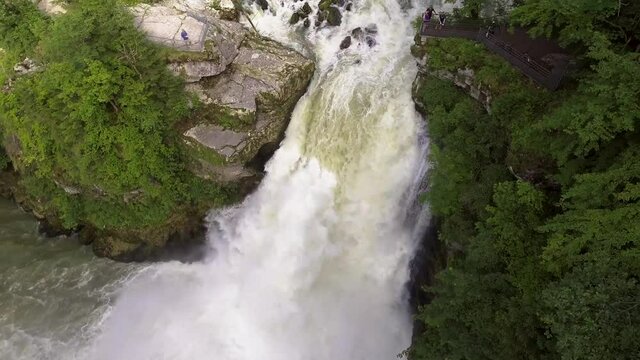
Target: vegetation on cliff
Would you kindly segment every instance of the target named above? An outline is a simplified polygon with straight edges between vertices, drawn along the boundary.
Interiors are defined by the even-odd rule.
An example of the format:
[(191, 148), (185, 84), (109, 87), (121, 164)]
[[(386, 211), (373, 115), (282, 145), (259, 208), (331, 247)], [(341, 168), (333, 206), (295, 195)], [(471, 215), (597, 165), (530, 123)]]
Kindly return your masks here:
[[(426, 46), (428, 71), (417, 80), (414, 96), (419, 107), (426, 111), (433, 145), (430, 202), (433, 213), (441, 219), (440, 237), (449, 250), (449, 265), (439, 273), (436, 283), (428, 290), (434, 299), (416, 315), (425, 325), (424, 333), (415, 337), (410, 353), (412, 359), (633, 359), (640, 357), (640, 346), (634, 334), (640, 333), (640, 185), (640, 53), (640, 6), (632, 2), (594, 1), (555, 3), (542, 0), (524, 0), (511, 14), (512, 20), (531, 27), (534, 33), (554, 36), (574, 52), (579, 66), (562, 91), (551, 93), (537, 88), (500, 58), (490, 55), (482, 46), (462, 39), (428, 40)], [(427, 74), (459, 68), (473, 68), (477, 81), (488, 87), (492, 96), (490, 113), (451, 83)]]
[[(122, 230), (152, 228), (167, 224), (173, 213), (189, 208), (206, 207), (227, 201), (228, 196), (221, 187), (197, 178), (186, 170), (177, 132), (173, 130), (174, 123), (190, 115), (189, 96), (185, 93), (183, 82), (168, 71), (162, 50), (148, 41), (134, 26), (131, 15), (115, 0), (78, 0), (71, 3), (66, 14), (51, 19), (41, 14), (29, 0), (0, 1), (0, 42), (2, 62), (1, 83), (8, 87), (0, 93), (0, 122), (4, 146), (15, 168), (21, 175), (20, 187), (29, 199), (28, 204), (41, 214), (59, 218), (64, 228), (73, 229), (82, 224), (88, 224), (98, 229)], [(26, 57), (34, 59), (41, 69), (28, 75), (15, 77), (12, 65)]]

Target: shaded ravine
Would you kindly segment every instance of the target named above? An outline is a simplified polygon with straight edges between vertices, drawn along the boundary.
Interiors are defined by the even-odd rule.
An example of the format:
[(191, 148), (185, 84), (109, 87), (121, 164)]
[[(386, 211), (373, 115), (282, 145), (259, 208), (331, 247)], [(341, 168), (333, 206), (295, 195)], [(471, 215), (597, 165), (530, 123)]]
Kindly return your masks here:
[[(13, 340), (0, 342), (0, 350), (18, 351), (26, 347), (35, 358), (146, 359), (368, 359), (392, 359), (409, 345), (412, 326), (406, 288), (409, 277), (409, 264), (424, 225), (424, 212), (416, 201), (426, 167), (426, 141), (421, 136), (421, 120), (411, 101), (411, 83), (417, 71), (409, 50), (413, 35), (411, 23), (416, 11), (406, 11), (394, 0), (368, 0), (354, 3), (353, 11), (345, 14), (341, 27), (309, 31), (307, 36), (294, 33), (287, 23), (293, 9), (274, 1), (270, 3), (273, 13), (256, 14), (255, 25), (264, 33), (307, 52), (317, 60), (317, 74), (308, 91), (296, 107), (284, 143), (267, 165), (267, 175), (258, 190), (239, 206), (211, 213), (208, 239), (211, 252), (204, 262), (189, 264), (172, 262), (143, 267), (110, 263), (101, 269), (101, 262), (84, 253), (80, 262), (92, 276), (104, 276), (107, 281), (91, 298), (84, 289), (79, 298), (74, 285), (50, 299), (43, 295), (45, 309), (54, 300), (68, 303), (87, 301), (57, 318), (33, 324), (30, 332), (48, 334), (24, 346)], [(364, 43), (339, 52), (339, 43), (353, 28), (377, 24), (377, 45), (371, 48)], [(25, 314), (1, 322), (2, 328), (27, 324)], [(58, 288), (54, 281), (82, 284), (82, 277), (67, 279), (64, 275), (46, 285), (50, 291)], [(124, 284), (113, 305), (114, 290)], [(304, 36), (305, 48), (297, 45)]]

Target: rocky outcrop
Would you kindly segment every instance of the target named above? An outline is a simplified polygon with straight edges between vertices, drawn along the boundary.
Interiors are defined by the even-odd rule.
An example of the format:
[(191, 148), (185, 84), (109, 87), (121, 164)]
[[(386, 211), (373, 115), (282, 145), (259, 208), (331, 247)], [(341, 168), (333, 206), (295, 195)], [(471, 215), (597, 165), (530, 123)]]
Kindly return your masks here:
[[(138, 26), (153, 41), (173, 49), (168, 58), (170, 69), (186, 80), (188, 90), (194, 93), (200, 101), (196, 115), (179, 126), (187, 152), (192, 155), (191, 169), (197, 176), (223, 182), (251, 183), (260, 177), (262, 161), (256, 159), (268, 159), (281, 140), (292, 110), (298, 99), (305, 91), (314, 71), (314, 63), (295, 51), (252, 32), (236, 22), (222, 19), (222, 9), (234, 7), (232, 1), (194, 2), (183, 0), (173, 0), (160, 5), (141, 4), (132, 9)], [(299, 11), (307, 17), (313, 9), (305, 2)], [(187, 40), (182, 35), (182, 31), (186, 32)]]
[[(7, 78), (7, 79), (0, 89), (1, 91), (6, 92), (11, 91), (14, 82), (18, 77), (23, 76), (29, 75), (42, 70), (42, 67), (33, 60), (29, 58), (25, 58), (24, 60), (14, 65), (13, 70), (13, 76)], [(0, 47), (0, 57), (3, 50)]]
[[(295, 51), (252, 32), (236, 22), (222, 19), (222, 10), (230, 4), (220, 1), (217, 8), (209, 1), (174, 0), (160, 5), (141, 4), (131, 9), (137, 26), (151, 40), (169, 48), (166, 56), (169, 69), (186, 79), (186, 89), (194, 94), (193, 116), (176, 125), (189, 169), (197, 176), (215, 182), (231, 192), (230, 198), (239, 199), (255, 187), (262, 176), (264, 164), (278, 148), (295, 104), (304, 93), (314, 73), (314, 63)], [(204, 238), (203, 215), (210, 205), (185, 205), (174, 213), (164, 224), (150, 228), (99, 229), (89, 224), (80, 224), (77, 229), (81, 243), (92, 244), (95, 254), (123, 261), (147, 259), (161, 256), (164, 248), (177, 244), (196, 243)], [(13, 197), (24, 208), (32, 212), (40, 219), (47, 234), (55, 235), (67, 232), (56, 213), (19, 186), (18, 172), (0, 172), (0, 194)], [(80, 189), (61, 178), (51, 180), (60, 190), (72, 197), (102, 197), (106, 194), (100, 189)], [(17, 138), (6, 137), (4, 146), (11, 159), (19, 159), (21, 151)], [(25, 75), (38, 70), (39, 65), (28, 59), (15, 66), (16, 75)], [(122, 202), (126, 205), (135, 203), (142, 194), (141, 190), (133, 190), (123, 196)]]
[(15, 73), (17, 76), (26, 75), (33, 73), (41, 69), (40, 68), (33, 59), (25, 58), (23, 61), (15, 65), (13, 69)]
[(66, 12), (65, 8), (66, 2), (62, 0), (34, 0), (40, 10), (51, 15), (62, 14)]
[[(222, 20), (203, 11), (196, 20), (188, 11), (162, 6), (141, 5), (136, 9), (139, 26), (155, 41), (172, 47), (176, 50), (169, 56), (169, 67), (188, 81), (187, 89), (197, 95), (200, 101), (196, 115), (179, 126), (183, 135), (184, 145), (192, 156), (191, 170), (203, 178), (224, 182), (252, 183), (261, 176), (261, 161), (256, 160), (270, 157), (266, 150), (274, 151), (281, 140), (292, 110), (300, 96), (304, 93), (314, 71), (314, 63), (297, 52), (247, 30), (239, 23)], [(188, 27), (194, 38), (187, 42), (173, 35)], [(159, 22), (165, 26), (158, 27)]]
[(464, 68), (459, 68), (454, 70), (442, 69), (443, 68), (435, 69), (429, 66), (429, 61), (430, 57), (421, 39), (417, 36), (415, 45), (412, 48), (412, 54), (416, 57), (419, 68), (419, 75), (414, 83), (414, 91), (417, 89), (423, 77), (430, 76), (443, 80), (450, 81), (455, 85), (463, 90), (470, 96), (482, 104), (487, 112), (491, 114), (491, 107), (492, 95), (489, 87), (478, 80), (474, 69)]
[(453, 82), (457, 86), (465, 91), (470, 96), (482, 104), (487, 112), (491, 114), (491, 94), (488, 88), (477, 81), (474, 70), (470, 69), (458, 69), (455, 73), (450, 71), (442, 70), (427, 71), (428, 74), (437, 78)]

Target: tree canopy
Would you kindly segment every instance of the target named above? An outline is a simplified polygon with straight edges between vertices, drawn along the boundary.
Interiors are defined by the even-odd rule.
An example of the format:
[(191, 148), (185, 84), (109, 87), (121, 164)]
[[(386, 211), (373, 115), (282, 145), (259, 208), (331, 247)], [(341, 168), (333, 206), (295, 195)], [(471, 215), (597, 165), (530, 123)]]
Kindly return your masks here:
[[(566, 1), (544, 0), (519, 0), (510, 15), (511, 22), (527, 26), (534, 35), (556, 38), (573, 53), (577, 65), (563, 89), (552, 95), (536, 88), (517, 76), (502, 80), (494, 63), (503, 61), (469, 51), (480, 46), (454, 39), (428, 41), (429, 66), (436, 70), (452, 66), (467, 66), (488, 79), (480, 79), (492, 88), (491, 114), (472, 104), (452, 85), (430, 77), (421, 81), (415, 96), (427, 111), (431, 137), (437, 144), (431, 156), (435, 164), (429, 201), (435, 215), (441, 218), (440, 238), (453, 254), (428, 291), (434, 295), (432, 302), (423, 306), (416, 318), (427, 326), (425, 332), (414, 339), (410, 359), (604, 359), (640, 359), (640, 344), (635, 334), (640, 333), (640, 136), (640, 3), (632, 1), (602, 0)], [(469, 2), (469, 6), (485, 5), (491, 1)]]
[(15, 167), (23, 176), (23, 184), (31, 196), (38, 196), (72, 228), (83, 221), (103, 227), (123, 227), (162, 222), (177, 207), (193, 200), (192, 189), (196, 180), (186, 170), (173, 126), (180, 120), (190, 115), (189, 98), (180, 79), (169, 72), (161, 49), (151, 43), (134, 26), (132, 16), (115, 0), (76, 0), (69, 5), (67, 13), (50, 20), (41, 15), (28, 0), (0, 2), (0, 16), (4, 20), (0, 29), (1, 46), (17, 58), (34, 57), (41, 66), (41, 71), (14, 79), (11, 92), (0, 93), (0, 122), (4, 134), (11, 134), (11, 142), (18, 144), (19, 150), (11, 155)]

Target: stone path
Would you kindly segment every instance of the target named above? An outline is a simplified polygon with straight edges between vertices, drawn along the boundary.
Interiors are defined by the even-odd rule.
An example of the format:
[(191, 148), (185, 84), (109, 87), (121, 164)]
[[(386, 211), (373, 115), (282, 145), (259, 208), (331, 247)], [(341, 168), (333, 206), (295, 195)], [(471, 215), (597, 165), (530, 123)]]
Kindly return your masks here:
[[(150, 40), (165, 46), (172, 47), (179, 50), (186, 51), (203, 51), (204, 47), (204, 42), (208, 29), (208, 25), (185, 13), (182, 13), (170, 8), (162, 6), (151, 6), (146, 4), (142, 4), (132, 9), (135, 18), (136, 26), (141, 30), (146, 33)], [(189, 40), (183, 40), (181, 36), (182, 29), (188, 33)]]

